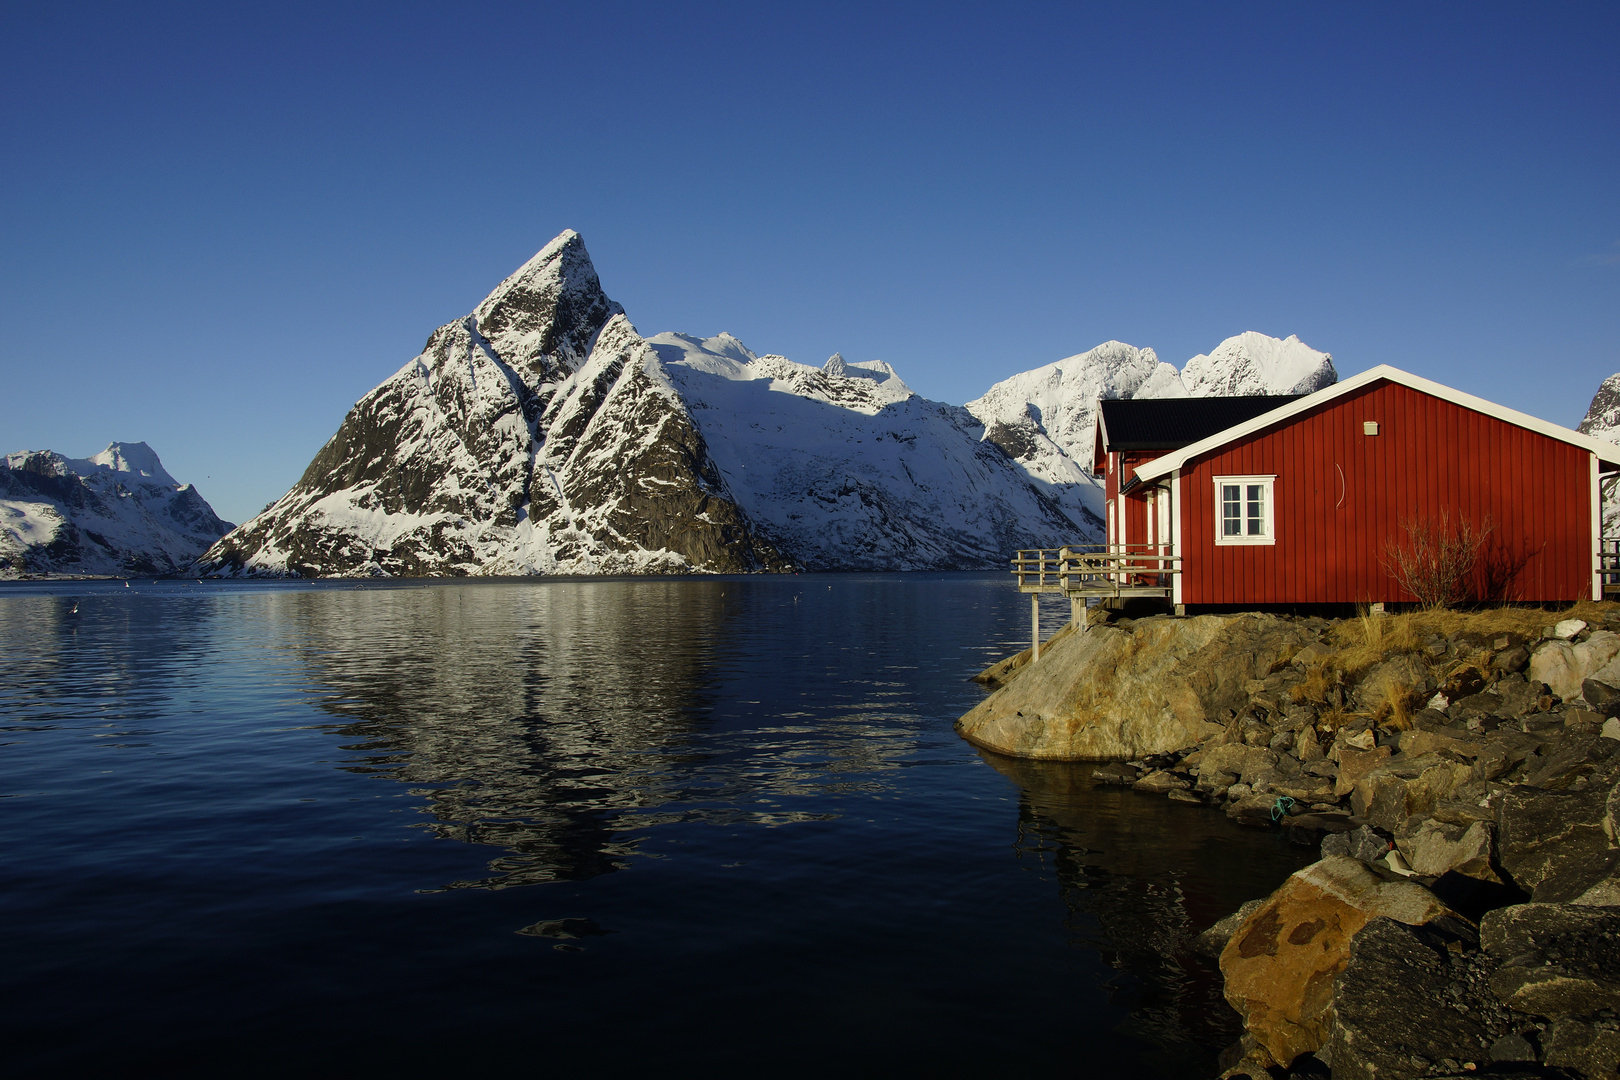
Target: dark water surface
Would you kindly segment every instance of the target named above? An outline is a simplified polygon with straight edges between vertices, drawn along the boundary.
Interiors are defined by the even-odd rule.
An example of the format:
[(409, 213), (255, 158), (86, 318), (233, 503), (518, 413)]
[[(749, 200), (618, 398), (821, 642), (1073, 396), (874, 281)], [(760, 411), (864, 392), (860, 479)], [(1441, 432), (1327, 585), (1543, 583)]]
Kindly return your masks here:
[(772, 1076), (848, 1072), (1202, 1075), (1237, 1032), (1211, 968), (1188, 954), (1187, 937), (1276, 884), (1312, 854), (1211, 812), (1088, 784), (1090, 768), (995, 759), (959, 741), (950, 724), (983, 696), (967, 677), (1024, 644), (1028, 608), (1005, 575), (900, 574), (377, 585), (330, 584), (56, 583), (0, 587), (0, 1026), (0, 1061), (11, 1075), (308, 1073), (493, 1069), (525, 1075), (636, 1071)]

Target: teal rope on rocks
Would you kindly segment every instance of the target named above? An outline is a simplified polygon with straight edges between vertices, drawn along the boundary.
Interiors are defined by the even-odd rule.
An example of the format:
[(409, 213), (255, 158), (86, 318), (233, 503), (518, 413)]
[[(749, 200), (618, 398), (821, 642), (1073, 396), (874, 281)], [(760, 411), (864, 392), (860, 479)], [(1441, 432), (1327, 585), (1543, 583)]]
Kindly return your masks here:
[(1296, 802), (1293, 798), (1279, 795), (1271, 809), (1271, 818), (1274, 823), (1278, 823), (1287, 815), (1289, 810)]

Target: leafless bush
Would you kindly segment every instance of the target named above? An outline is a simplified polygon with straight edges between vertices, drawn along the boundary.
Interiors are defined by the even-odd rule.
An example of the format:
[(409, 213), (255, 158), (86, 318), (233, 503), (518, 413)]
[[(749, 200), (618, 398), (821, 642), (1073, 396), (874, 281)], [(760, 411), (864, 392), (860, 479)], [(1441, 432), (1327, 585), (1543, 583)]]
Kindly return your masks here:
[(1474, 584), (1474, 573), (1493, 530), (1493, 525), (1488, 514), (1477, 527), (1460, 513), (1454, 527), (1448, 510), (1442, 509), (1437, 523), (1433, 518), (1402, 520), (1400, 524), (1406, 541), (1386, 543), (1382, 567), (1404, 590), (1428, 609), (1446, 608), (1468, 598)]

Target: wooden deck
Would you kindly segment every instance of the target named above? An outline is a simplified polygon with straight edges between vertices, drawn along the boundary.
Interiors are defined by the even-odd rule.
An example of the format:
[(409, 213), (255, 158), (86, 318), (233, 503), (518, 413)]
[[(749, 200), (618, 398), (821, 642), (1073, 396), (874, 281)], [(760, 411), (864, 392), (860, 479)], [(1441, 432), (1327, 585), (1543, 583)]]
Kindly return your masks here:
[[(1052, 549), (1023, 549), (1010, 561), (1021, 592), (1031, 594), (1032, 642), (1033, 661), (1040, 658), (1039, 601), (1042, 594), (1054, 593), (1066, 595), (1070, 600), (1071, 618), (1083, 630), (1085, 626), (1085, 608), (1090, 600), (1140, 597), (1170, 599), (1173, 595), (1173, 575), (1181, 573), (1181, 560), (1168, 545), (1075, 545)], [(1615, 557), (1620, 567), (1620, 550)]]
[(1598, 566), (1602, 587), (1603, 599), (1620, 599), (1620, 538), (1605, 537), (1601, 540), (1598, 554)]

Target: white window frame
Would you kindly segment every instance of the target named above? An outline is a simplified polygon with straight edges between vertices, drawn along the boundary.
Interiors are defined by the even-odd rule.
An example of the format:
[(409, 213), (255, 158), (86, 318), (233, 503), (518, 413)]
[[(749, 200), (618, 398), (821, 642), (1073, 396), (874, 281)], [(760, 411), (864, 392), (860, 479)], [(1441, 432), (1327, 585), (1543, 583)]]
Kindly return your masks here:
[[(1275, 474), (1267, 475), (1227, 475), (1214, 477), (1214, 513), (1213, 517), (1214, 541), (1217, 546), (1266, 545), (1276, 545), (1275, 518)], [(1235, 484), (1244, 487), (1257, 484), (1263, 486), (1263, 535), (1252, 535), (1228, 536), (1223, 534), (1223, 486)], [(1249, 519), (1246, 513), (1242, 519), (1246, 523)], [(1248, 503), (1245, 492), (1244, 503)]]

